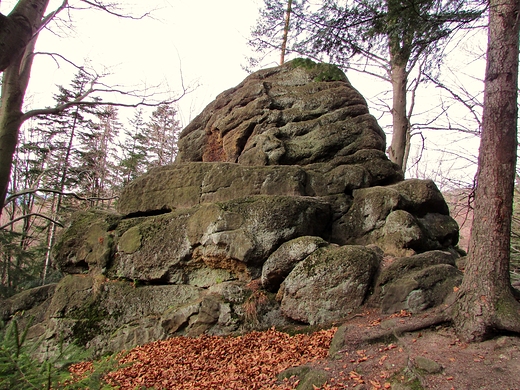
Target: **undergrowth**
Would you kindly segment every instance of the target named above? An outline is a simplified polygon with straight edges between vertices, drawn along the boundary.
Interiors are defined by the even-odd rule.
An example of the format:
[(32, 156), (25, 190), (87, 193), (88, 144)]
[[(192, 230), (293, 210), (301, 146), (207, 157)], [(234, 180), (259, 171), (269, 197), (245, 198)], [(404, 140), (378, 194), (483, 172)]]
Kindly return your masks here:
[(72, 344), (65, 347), (63, 342), (59, 343), (58, 350), (53, 356), (40, 361), (35, 356), (43, 340), (35, 341), (28, 341), (27, 337), (29, 329), (32, 323), (32, 318), (24, 329), (20, 330), (16, 320), (11, 321), (7, 327), (0, 323), (0, 390), (21, 390), (36, 389), (40, 390), (61, 389), (65, 390), (74, 389), (112, 389), (103, 379), (104, 375), (112, 370), (118, 363), (116, 357), (108, 357), (97, 361), (87, 375), (80, 378), (73, 378), (68, 369), (70, 365), (87, 359), (88, 355), (86, 351)]

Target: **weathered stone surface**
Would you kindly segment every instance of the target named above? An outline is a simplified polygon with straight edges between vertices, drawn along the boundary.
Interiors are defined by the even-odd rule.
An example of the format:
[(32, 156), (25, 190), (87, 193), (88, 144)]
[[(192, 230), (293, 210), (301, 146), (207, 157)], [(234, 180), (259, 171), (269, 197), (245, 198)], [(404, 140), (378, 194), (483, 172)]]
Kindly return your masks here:
[(157, 168), (130, 183), (122, 192), (118, 210), (124, 215), (146, 213), (157, 211), (190, 208), (201, 203), (220, 202), (255, 195), (305, 195), (306, 173), (302, 168), (293, 166), (259, 167), (245, 167), (237, 164), (223, 163), (184, 163)]
[[(300, 236), (324, 234), (330, 217), (330, 205), (317, 199), (308, 197), (257, 196), (219, 203), (206, 203), (191, 209), (185, 209), (147, 219), (123, 233), (121, 239), (124, 245), (119, 245), (117, 255), (109, 271), (110, 275), (130, 279), (146, 281), (161, 281), (165, 283), (186, 284), (207, 287), (222, 281), (235, 279), (248, 280), (260, 276), (262, 264), (275, 249), (284, 242)], [(128, 235), (139, 242), (131, 244)]]
[[(7, 299), (0, 299), (0, 321), (7, 321), (18, 312), (23, 312), (28, 311), (42, 304), (50, 298), (54, 293), (57, 284), (50, 284), (43, 286), (37, 287), (23, 291), (16, 295)], [(40, 321), (40, 318), (36, 319)]]
[(333, 338), (331, 341), (328, 354), (329, 358), (338, 359), (344, 356), (344, 350), (347, 344), (346, 341), (348, 336), (348, 332), (349, 328), (347, 324), (342, 324), (344, 325), (339, 326), (335, 333)]
[(362, 246), (322, 247), (296, 265), (292, 271), (284, 281), (280, 289), (281, 307), (283, 314), (292, 319), (304, 323), (315, 324), (345, 317), (349, 310), (359, 307), (364, 302), (376, 271), (381, 261), (380, 255), (377, 251)]
[(408, 257), (398, 258), (387, 268), (382, 271), (378, 279), (374, 297), (380, 297), (380, 305), (383, 313), (391, 313), (406, 310), (416, 313), (437, 305), (441, 304), (454, 287), (460, 285), (462, 278), (462, 274), (455, 265), (455, 255), (449, 252), (441, 251), (431, 251)]
[[(39, 323), (30, 328), (29, 337), (46, 339), (41, 348), (56, 348), (60, 338), (87, 346), (96, 353), (111, 352), (174, 335), (225, 334), (297, 323), (319, 324), (339, 319), (369, 300), (389, 312), (403, 310), (419, 311), (440, 303), (461, 277), (454, 265), (459, 230), (439, 190), (431, 180), (403, 180), (403, 172), (385, 156), (385, 137), (363, 99), (337, 67), (298, 59), (280, 67), (259, 71), (246, 78), (239, 86), (221, 94), (181, 133), (178, 158), (173, 165), (156, 168), (124, 187), (118, 203), (118, 214), (97, 211), (77, 213), (60, 237), (53, 253), (60, 270), (67, 275), (56, 287), (53, 296), (34, 298), (37, 294), (9, 300), (9, 309), (2, 312), (3, 319), (10, 319), (19, 308), (35, 314)], [(382, 257), (401, 256), (386, 269), (381, 269)]]
[(455, 246), (458, 241), (458, 226), (455, 220), (449, 216), (448, 208), (440, 192), (431, 180), (410, 179), (396, 184), (383, 187), (379, 186), (355, 190), (353, 202), (348, 212), (336, 221), (332, 229), (333, 240), (341, 244), (358, 244), (362, 245), (375, 244), (381, 247), (386, 253), (400, 256)]
[(296, 388), (298, 390), (313, 390), (322, 387), (330, 378), (330, 373), (324, 370), (308, 365), (303, 365), (299, 366), (291, 367), (281, 372), (278, 376), (278, 380), (282, 381), (287, 378), (296, 377), (298, 378), (298, 384)]
[(58, 267), (62, 272), (69, 273), (79, 273), (94, 269), (101, 269), (106, 267), (111, 257), (113, 250), (113, 235), (112, 231), (120, 220), (120, 216), (113, 213), (109, 213), (101, 211), (77, 212), (72, 219), (68, 228), (64, 230), (60, 238), (53, 249), (56, 263)]
[[(176, 162), (200, 161), (218, 161), (237, 162), (244, 165), (301, 165), (330, 160), (335, 156), (346, 156), (362, 149), (376, 149), (384, 152), (385, 136), (374, 117), (369, 114), (365, 99), (351, 85), (343, 73), (333, 66), (313, 64), (309, 61), (291, 61), (280, 67), (262, 70), (251, 75), (236, 87), (224, 92), (185, 128), (179, 139), (179, 152)], [(333, 78), (322, 78), (319, 74), (333, 74)]]
[(422, 356), (416, 356), (413, 360), (415, 368), (416, 368), (421, 371), (428, 374), (438, 374), (442, 372), (443, 370), (442, 366), (438, 363), (433, 360), (427, 358)]
[(386, 157), (383, 152), (376, 150), (361, 150), (350, 156), (335, 159), (334, 163), (318, 163), (305, 166), (246, 166), (228, 163), (180, 163), (154, 169), (129, 184), (123, 189), (118, 206), (119, 212), (124, 215), (136, 216), (169, 211), (176, 209), (189, 208), (202, 203), (221, 202), (254, 195), (321, 196), (351, 194), (354, 189), (383, 184), (393, 183), (401, 179), (402, 175)]
[(321, 247), (327, 246), (330, 244), (320, 237), (310, 236), (302, 236), (282, 244), (276, 251), (271, 254), (264, 264), (262, 268), (261, 282), (263, 287), (269, 290), (276, 291), (282, 282), (291, 271), (297, 263), (301, 261)]

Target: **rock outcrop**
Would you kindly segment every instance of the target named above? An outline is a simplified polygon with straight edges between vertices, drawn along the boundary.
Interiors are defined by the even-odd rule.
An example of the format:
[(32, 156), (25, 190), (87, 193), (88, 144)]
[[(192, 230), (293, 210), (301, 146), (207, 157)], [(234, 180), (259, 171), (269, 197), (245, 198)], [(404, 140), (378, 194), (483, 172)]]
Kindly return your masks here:
[[(127, 185), (121, 193), (117, 212), (91, 211), (76, 214), (53, 251), (58, 268), (67, 275), (32, 311), (42, 320), (30, 330), (32, 337), (44, 336), (47, 348), (63, 336), (100, 354), (175, 335), (224, 334), (298, 323), (319, 324), (341, 319), (367, 302), (388, 312), (403, 310), (418, 311), (441, 304), (448, 291), (460, 282), (461, 275), (456, 267), (458, 227), (436, 185), (430, 180), (403, 180), (403, 174), (385, 155), (385, 136), (363, 98), (336, 66), (296, 59), (280, 67), (258, 71), (245, 79), (240, 85), (219, 95), (181, 134), (177, 159), (173, 165), (156, 168)], [(13, 301), (2, 312), (4, 321), (12, 318), (23, 300)]]

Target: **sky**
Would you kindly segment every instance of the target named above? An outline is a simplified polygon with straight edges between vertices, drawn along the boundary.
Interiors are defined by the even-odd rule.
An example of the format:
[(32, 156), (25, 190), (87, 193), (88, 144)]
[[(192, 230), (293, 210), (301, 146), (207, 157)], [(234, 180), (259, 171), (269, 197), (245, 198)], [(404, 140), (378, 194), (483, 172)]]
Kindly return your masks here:
[[(138, 20), (122, 19), (99, 11), (77, 10), (70, 13), (75, 26), (69, 29), (54, 28), (41, 32), (36, 51), (59, 53), (78, 65), (87, 64), (98, 73), (109, 74), (103, 79), (106, 83), (128, 89), (146, 89), (147, 93), (160, 92), (163, 98), (179, 95), (183, 85), (193, 90), (178, 102), (179, 119), (183, 127), (220, 93), (239, 84), (248, 74), (243, 68), (247, 63), (247, 57), (253, 54), (246, 43), (256, 22), (263, 0), (121, 0), (122, 12), (138, 16), (150, 11), (150, 16)], [(420, 154), (424, 157), (409, 176), (433, 178), (439, 183), (443, 176), (455, 176), (458, 169), (464, 169), (464, 181), (471, 182), (476, 167), (461, 158), (444, 152), (455, 147), (460, 154), (475, 159), (478, 149), (478, 139), (456, 133), (451, 134), (426, 131), (412, 139), (411, 164)], [(26, 101), (29, 109), (53, 104), (52, 96), (57, 90), (56, 85), (68, 86), (77, 71), (74, 67), (62, 61), (56, 61), (49, 55), (36, 56)], [(390, 128), (391, 116), (388, 109), (383, 117), (376, 110), (378, 104), (388, 104), (389, 98), (389, 84), (354, 72), (346, 71), (350, 81), (369, 102), (369, 107), (387, 134), (387, 145), (390, 141)], [(470, 53), (468, 60), (461, 59), (459, 54), (450, 71), (445, 72), (446, 77), (454, 76), (469, 89), (482, 87), (475, 75), (483, 74), (482, 63), (471, 62), (473, 53), (481, 50), (472, 39), (457, 45), (457, 51)], [(418, 112), (424, 112), (419, 121), (424, 124), (431, 120), (428, 107), (443, 106), (446, 102), (438, 89), (432, 87), (418, 92)], [(15, 0), (1, 0), (0, 10), (4, 15), (12, 9)], [(264, 62), (263, 66), (277, 66), (277, 54)], [(63, 0), (50, 0), (48, 11), (55, 9)], [(133, 117), (133, 110), (120, 110), (120, 117)], [(452, 111), (446, 120), (456, 121), (457, 112)], [(82, 4), (77, 0), (68, 0), (73, 5)]]
[[(121, 0), (122, 11), (139, 16), (151, 10), (151, 15), (140, 20), (121, 19), (101, 12), (78, 10), (70, 14), (75, 23), (74, 29), (64, 31), (54, 28), (52, 32), (43, 30), (38, 40), (37, 51), (48, 52), (58, 52), (80, 66), (86, 62), (99, 73), (111, 73), (104, 80), (109, 83), (123, 85), (129, 88), (147, 88), (149, 92), (155, 90), (177, 95), (184, 85), (194, 90), (179, 102), (183, 125), (199, 112), (221, 92), (240, 83), (248, 74), (241, 66), (246, 65), (247, 39), (258, 15), (261, 0), (161, 0), (133, 1)], [(38, 56), (34, 64), (27, 102), (34, 108), (39, 104), (52, 104), (52, 94), (48, 91), (56, 91), (55, 84), (68, 85), (76, 72), (74, 68), (62, 61), (58, 64), (49, 56)], [(0, 2), (2, 14), (8, 13), (12, 8), (14, 1), (4, 1)], [(62, 1), (52, 0), (47, 11), (55, 9)], [(80, 4), (77, 0), (71, 0), (70, 4)]]

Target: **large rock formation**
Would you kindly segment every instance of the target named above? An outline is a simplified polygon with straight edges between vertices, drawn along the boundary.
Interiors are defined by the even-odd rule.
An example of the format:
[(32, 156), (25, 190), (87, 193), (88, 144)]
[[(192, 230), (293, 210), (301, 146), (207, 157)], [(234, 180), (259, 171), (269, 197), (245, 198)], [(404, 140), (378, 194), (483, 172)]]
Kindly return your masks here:
[[(442, 303), (447, 292), (460, 282), (460, 273), (456, 268), (458, 228), (435, 184), (429, 180), (403, 180), (403, 174), (385, 155), (385, 136), (363, 98), (337, 67), (297, 59), (280, 67), (258, 71), (245, 79), (240, 85), (219, 95), (181, 134), (177, 159), (173, 165), (156, 168), (129, 184), (121, 193), (117, 213), (94, 211), (78, 213), (64, 231), (54, 253), (59, 269), (67, 275), (54, 289), (46, 289), (41, 304), (26, 310), (36, 315), (40, 322), (30, 330), (33, 337), (44, 334), (48, 347), (62, 336), (102, 354), (174, 335), (223, 334), (297, 323), (319, 324), (339, 319), (368, 302), (388, 312), (404, 310), (419, 311)], [(23, 299), (14, 298), (5, 303), (2, 315), (6, 321), (29, 301), (38, 301), (28, 295)]]

